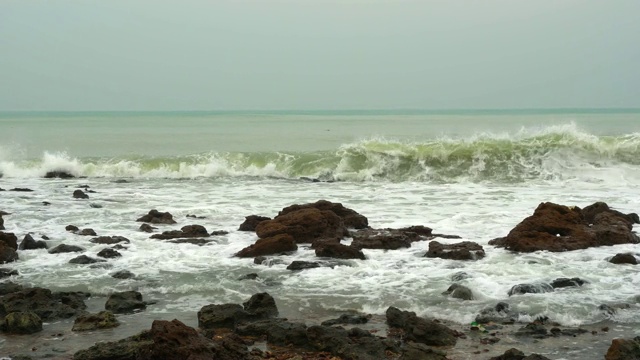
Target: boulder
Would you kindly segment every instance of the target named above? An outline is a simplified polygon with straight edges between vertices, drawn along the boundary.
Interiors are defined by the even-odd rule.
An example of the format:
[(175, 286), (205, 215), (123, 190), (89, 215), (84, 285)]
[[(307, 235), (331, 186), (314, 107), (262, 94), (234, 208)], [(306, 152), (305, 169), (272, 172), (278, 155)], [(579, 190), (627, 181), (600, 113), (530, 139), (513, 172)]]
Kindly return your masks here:
[(434, 258), (436, 257), (444, 259), (461, 260), (477, 260), (483, 258), (485, 254), (483, 247), (477, 243), (468, 241), (452, 244), (445, 244), (435, 241), (431, 241), (429, 244), (429, 249), (425, 255), (425, 257)]
[(314, 203), (301, 204), (292, 205), (281, 210), (276, 218), (302, 209), (312, 208), (324, 211), (331, 211), (341, 218), (345, 227), (359, 229), (363, 229), (368, 227), (368, 219), (354, 210), (345, 207), (340, 203), (334, 203), (324, 200), (320, 200)]
[(86, 193), (79, 189), (78, 189), (73, 192), (73, 198), (78, 199), (89, 199), (89, 197)]
[(519, 314), (511, 311), (509, 304), (502, 302), (498, 302), (495, 306), (483, 309), (475, 318), (475, 322), (484, 324), (491, 323), (513, 323), (518, 319)]
[(259, 293), (253, 295), (249, 300), (243, 303), (244, 310), (251, 314), (254, 319), (277, 317), (278, 311), (275, 301), (273, 297), (267, 293)]
[(69, 224), (71, 225), (67, 225), (65, 228), (66, 231), (75, 232), (79, 230), (79, 228), (77, 226), (73, 225)]
[(400, 360), (447, 360), (450, 359), (446, 356), (446, 352), (432, 348), (423, 344), (413, 342), (409, 341), (404, 343), (401, 349), (401, 355)]
[(104, 248), (106, 249), (103, 249), (97, 253), (97, 256), (104, 258), (115, 258), (123, 256), (117, 251), (113, 249), (109, 248)]
[(635, 360), (640, 359), (640, 335), (632, 339), (623, 339), (621, 338), (613, 339), (611, 344), (605, 356), (605, 360)]
[(240, 324), (236, 328), (235, 332), (239, 335), (243, 336), (262, 337), (266, 337), (268, 344), (278, 346), (291, 346), (301, 348), (309, 347), (307, 335), (307, 326), (302, 323), (294, 323), (290, 322), (285, 319), (266, 319), (253, 322)]
[(412, 232), (408, 232), (392, 229), (366, 229), (352, 233), (353, 239), (351, 246), (357, 249), (361, 249), (365, 248), (370, 249), (378, 249), (393, 250), (401, 248), (407, 248), (411, 247), (411, 242), (420, 240), (419, 234)]
[(86, 255), (81, 255), (79, 256), (74, 258), (70, 260), (69, 259), (69, 263), (74, 264), (91, 264), (101, 262), (105, 262), (105, 260), (103, 260), (92, 258)]
[(43, 323), (41, 318), (38, 315), (31, 311), (25, 311), (23, 312), (11, 312), (4, 317), (4, 322), (0, 326), (0, 330), (7, 333), (16, 334), (32, 334), (43, 330)]
[(238, 230), (241, 231), (255, 231), (258, 224), (263, 221), (270, 220), (271, 220), (271, 218), (262, 216), (255, 215), (252, 215), (245, 217), (245, 221), (240, 225)]
[(89, 228), (85, 228), (75, 233), (78, 235), (85, 236), (97, 236), (97, 234), (93, 229)]
[(602, 202), (597, 202), (593, 204), (586, 207), (581, 210), (583, 216), (585, 220), (588, 224), (594, 224), (596, 216), (603, 212), (611, 214), (615, 216), (623, 219), (630, 224), (640, 223), (640, 219), (637, 213), (633, 213), (625, 214), (620, 212), (616, 210), (611, 209), (606, 203)]
[(142, 300), (142, 294), (136, 291), (126, 291), (124, 292), (119, 292), (111, 294), (105, 304), (105, 309), (110, 311), (114, 313), (131, 313), (138, 310), (145, 310), (148, 303)]
[(553, 280), (550, 285), (555, 289), (557, 288), (572, 287), (576, 287), (581, 286), (587, 283), (589, 283), (588, 282), (579, 278), (560, 278)]
[(296, 243), (311, 243), (318, 239), (329, 238), (341, 238), (347, 233), (341, 218), (331, 211), (312, 208), (304, 208), (299, 210), (289, 212), (278, 216), (272, 220), (266, 220), (259, 223), (256, 228), (256, 233), (259, 238), (267, 238), (282, 234), (288, 234), (294, 239)]
[(4, 232), (0, 232), (0, 244), (3, 244), (8, 247), (14, 250), (18, 250), (17, 238), (15, 234), (13, 233)]
[(158, 229), (155, 227), (149, 225), (149, 224), (143, 223), (139, 228), (139, 230), (144, 232), (151, 233), (152, 233), (154, 229)]
[(135, 277), (135, 274), (127, 270), (121, 270), (111, 274), (111, 277), (118, 279), (130, 279)]
[(488, 360), (550, 360), (550, 359), (541, 355), (535, 353), (528, 356), (525, 356), (523, 352), (515, 348), (511, 348), (503, 353), (503, 354), (498, 356), (492, 357)]
[(86, 308), (84, 301), (88, 295), (84, 293), (68, 293), (62, 292), (53, 294), (50, 290), (36, 287), (22, 290), (8, 294), (0, 299), (0, 316), (3, 317), (12, 312), (22, 312), (33, 311), (44, 321), (71, 317), (80, 313)]
[(366, 258), (362, 251), (354, 247), (348, 246), (343, 244), (332, 242), (323, 242), (315, 248), (315, 252), (316, 256), (321, 257), (328, 257), (342, 259), (358, 259), (365, 260)]
[(3, 281), (5, 282), (0, 282), (0, 296), (4, 296), (5, 295), (23, 290), (25, 288), (21, 285), (14, 283), (10, 281)]
[(61, 244), (49, 250), (48, 253), (51, 254), (65, 253), (74, 252), (81, 252), (86, 250), (80, 246)]
[(119, 326), (120, 324), (112, 312), (108, 311), (102, 311), (96, 314), (85, 313), (80, 315), (75, 319), (72, 331), (89, 331), (93, 330), (113, 328)]
[(156, 224), (174, 224), (176, 223), (171, 213), (165, 212), (160, 212), (154, 209), (150, 210), (148, 214), (141, 217), (135, 220), (139, 222), (144, 222)]
[(290, 234), (281, 234), (270, 237), (258, 239), (254, 244), (239, 251), (235, 256), (240, 257), (254, 257), (268, 255), (278, 254), (295, 251), (298, 248), (294, 239)]
[(636, 258), (633, 254), (629, 253), (618, 253), (609, 260), (610, 263), (617, 264), (628, 264), (637, 265), (638, 263), (637, 259)]
[(4, 218), (3, 220), (2, 215), (0, 215), (0, 230), (5, 230), (4, 223)]
[(296, 260), (287, 266), (287, 269), (290, 270), (294, 271), (308, 269), (320, 267), (320, 264), (316, 262), (312, 262)]
[(389, 327), (402, 329), (405, 333), (405, 340), (417, 342), (432, 346), (448, 346), (455, 345), (457, 340), (455, 331), (437, 322), (419, 317), (413, 312), (402, 311), (394, 307), (389, 307), (386, 312), (386, 320)]
[(576, 207), (570, 207), (547, 202), (539, 205), (531, 216), (525, 219), (509, 232), (506, 237), (491, 240), (489, 244), (518, 252), (529, 252), (543, 250), (557, 252), (583, 249), (596, 246), (614, 245), (629, 243), (638, 243), (640, 239), (631, 231), (631, 225), (627, 219), (610, 212), (601, 212), (595, 215), (591, 226), (584, 216), (582, 211)]
[(19, 259), (19, 257), (16, 251), (11, 247), (2, 242), (0, 242), (0, 264), (2, 263), (6, 263), (15, 261)]
[(130, 240), (122, 236), (101, 236), (89, 240), (90, 242), (98, 244), (103, 244), (108, 245), (115, 244), (123, 242), (124, 243), (130, 243)]
[(529, 293), (542, 293), (553, 292), (554, 288), (550, 285), (546, 283), (537, 283), (533, 284), (521, 284), (515, 285), (508, 291), (508, 296), (524, 294)]
[(203, 329), (231, 328), (235, 328), (238, 323), (248, 321), (252, 322), (277, 316), (278, 310), (274, 299), (267, 293), (260, 293), (254, 295), (246, 302), (242, 306), (238, 304), (215, 304), (207, 305), (201, 308), (197, 315), (198, 319), (198, 326)]
[(187, 238), (204, 237), (208, 237), (209, 235), (208, 231), (203, 226), (199, 225), (188, 225), (183, 227), (179, 230), (166, 231), (161, 234), (155, 234), (151, 236), (151, 238), (165, 240), (179, 238)]
[(30, 250), (43, 249), (47, 249), (47, 245), (45, 241), (41, 240), (37, 240), (37, 241), (29, 234), (27, 234), (23, 239), (18, 248), (20, 250)]
[(335, 327), (319, 326), (318, 325), (307, 328), (307, 337), (309, 341), (310, 347), (317, 351), (325, 351), (344, 359), (375, 360), (386, 359), (388, 353), (397, 353), (399, 349), (394, 341), (376, 337), (367, 331), (357, 328), (346, 330), (340, 327)]
[(364, 324), (368, 322), (372, 315), (354, 314), (342, 314), (339, 318), (327, 320), (321, 323), (322, 326), (330, 326), (342, 324)]
[(463, 300), (474, 300), (473, 292), (468, 287), (458, 284), (454, 283), (444, 292), (442, 294), (453, 298), (457, 298)]
[(68, 172), (61, 170), (57, 170), (53, 171), (49, 171), (45, 174), (44, 178), (55, 178), (66, 179), (75, 178), (75, 176)]

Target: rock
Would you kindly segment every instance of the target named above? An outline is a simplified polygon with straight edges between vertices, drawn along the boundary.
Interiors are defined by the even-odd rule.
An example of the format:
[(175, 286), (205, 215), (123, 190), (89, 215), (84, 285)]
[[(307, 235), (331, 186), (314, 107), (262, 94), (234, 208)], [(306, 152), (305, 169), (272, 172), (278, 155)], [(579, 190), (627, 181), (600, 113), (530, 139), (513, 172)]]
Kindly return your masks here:
[(617, 264), (628, 264), (637, 265), (638, 263), (637, 259), (636, 258), (633, 254), (629, 253), (618, 253), (609, 260), (610, 263)]
[(135, 274), (127, 270), (121, 270), (111, 274), (111, 277), (118, 279), (130, 279), (135, 277)]
[(404, 343), (401, 349), (401, 355), (400, 360), (449, 360), (446, 356), (446, 352), (432, 348), (423, 344), (408, 341)]
[(78, 232), (77, 231), (77, 235), (88, 236), (97, 236), (96, 232), (93, 229), (89, 228), (85, 228)]
[(375, 337), (368, 332), (357, 328), (353, 328), (348, 331), (339, 327), (316, 326), (307, 327), (307, 337), (311, 346), (318, 351), (325, 351), (344, 359), (378, 360), (387, 358), (387, 351), (394, 352), (399, 351), (394, 341), (392, 341)]
[(250, 274), (246, 274), (238, 278), (238, 280), (242, 281), (243, 280), (255, 280), (259, 277), (257, 273), (248, 273)]
[(119, 292), (111, 294), (105, 304), (105, 309), (110, 311), (114, 313), (129, 313), (133, 312), (137, 310), (142, 310), (146, 309), (147, 302), (143, 301), (141, 293), (134, 291), (127, 291), (123, 292)]
[(451, 280), (455, 282), (459, 282), (461, 281), (472, 277), (471, 275), (465, 272), (461, 271), (456, 273), (451, 276)]
[(106, 249), (103, 249), (97, 253), (97, 256), (104, 258), (115, 258), (123, 256), (117, 251), (113, 249), (109, 248), (104, 248)]
[(316, 256), (321, 257), (328, 257), (342, 259), (358, 259), (365, 260), (366, 258), (362, 251), (354, 247), (348, 246), (338, 243), (330, 243), (324, 242), (315, 249)]
[(180, 244), (187, 243), (189, 244), (201, 246), (213, 242), (213, 240), (202, 239), (200, 238), (185, 238), (181, 239), (169, 240), (166, 242)]
[(80, 252), (85, 251), (85, 249), (78, 246), (72, 245), (61, 244), (49, 250), (48, 253), (51, 254), (65, 253), (74, 252)]
[(139, 230), (144, 232), (151, 233), (152, 233), (154, 229), (158, 229), (155, 227), (153, 227), (145, 223), (139, 227)]
[(491, 357), (489, 360), (550, 360), (550, 359), (541, 355), (537, 354), (532, 354), (526, 357), (523, 352), (515, 348), (511, 348), (503, 353), (503, 354), (495, 357)]
[(238, 335), (245, 336), (262, 337), (266, 336), (268, 345), (283, 346), (291, 346), (303, 348), (308, 346), (307, 327), (304, 323), (294, 323), (290, 322), (285, 319), (266, 319), (248, 323), (244, 323), (237, 326), (235, 331)]
[(553, 280), (551, 284), (550, 284), (554, 289), (558, 288), (569, 287), (576, 287), (581, 286), (586, 283), (588, 283), (586, 281), (579, 278), (559, 278), (554, 280)]
[(425, 255), (425, 257), (434, 258), (436, 257), (444, 259), (461, 260), (477, 260), (483, 258), (485, 254), (483, 247), (477, 243), (468, 241), (452, 244), (443, 244), (436, 241), (431, 241), (429, 244), (429, 249)]
[(453, 283), (445, 292), (441, 293), (444, 295), (448, 295), (449, 297), (456, 298), (463, 300), (474, 300), (474, 297), (472, 292), (468, 287)]
[(92, 208), (94, 208), (98, 209), (103, 207), (103, 206), (97, 203), (91, 203), (88, 205)]
[(331, 211), (341, 218), (344, 226), (348, 228), (363, 229), (368, 227), (368, 219), (364, 216), (351, 209), (345, 207), (340, 203), (334, 203), (324, 200), (320, 200), (316, 202), (298, 205), (292, 205), (281, 210), (276, 218), (298, 210), (312, 208), (324, 211)]
[(296, 260), (291, 263), (291, 264), (287, 266), (287, 270), (292, 270), (292, 271), (308, 269), (320, 267), (320, 264), (316, 262), (311, 262)]
[(15, 261), (19, 259), (17, 252), (12, 248), (0, 242), (0, 263), (7, 263)]
[(22, 192), (33, 192), (34, 190), (27, 188), (14, 188), (9, 190), (9, 191)]
[(384, 229), (380, 230), (374, 229), (367, 229), (353, 233), (353, 239), (351, 246), (357, 249), (361, 249), (365, 248), (370, 249), (378, 249), (393, 250), (401, 248), (407, 248), (411, 247), (411, 242), (419, 240), (419, 235), (415, 233), (391, 229)]
[(61, 170), (56, 170), (54, 171), (49, 171), (45, 174), (44, 178), (54, 178), (67, 179), (74, 178), (76, 177), (72, 174), (68, 172)]
[(79, 256), (74, 258), (69, 261), (69, 263), (74, 264), (91, 264), (101, 262), (105, 262), (105, 260), (96, 259), (85, 255), (81, 255)]
[(73, 225), (67, 225), (65, 228), (66, 232), (67, 231), (75, 232), (79, 230), (79, 228), (77, 226)]
[(266, 220), (259, 223), (256, 228), (256, 233), (259, 238), (267, 238), (282, 234), (288, 234), (294, 239), (296, 243), (311, 243), (319, 239), (341, 237), (347, 232), (341, 218), (331, 211), (326, 210), (324, 211), (313, 208), (305, 208), (298, 210), (289, 212), (278, 216), (272, 220)]
[(15, 334), (31, 334), (42, 331), (43, 325), (42, 319), (38, 315), (31, 311), (27, 311), (23, 312), (11, 312), (4, 317), (4, 322), (1, 324), (0, 329), (4, 332)]
[(84, 300), (88, 295), (83, 293), (52, 293), (50, 290), (36, 287), (13, 292), (0, 298), (0, 316), (3, 317), (12, 312), (20, 312), (33, 311), (44, 321), (63, 318), (68, 318), (78, 314), (86, 308)]
[(491, 240), (489, 244), (519, 252), (529, 252), (543, 250), (556, 252), (583, 249), (596, 246), (605, 246), (629, 243), (638, 243), (640, 239), (631, 231), (631, 224), (624, 218), (610, 212), (601, 212), (594, 216), (592, 227), (585, 219), (581, 210), (576, 207), (569, 207), (548, 202), (539, 204), (533, 215), (526, 218), (513, 229), (509, 233), (506, 237)]
[(281, 259), (277, 258), (268, 258), (264, 256), (259, 256), (255, 258), (254, 259), (254, 264), (261, 265), (271, 266), (279, 264), (283, 264), (285, 262)]
[(78, 199), (89, 199), (89, 197), (86, 193), (81, 190), (78, 189), (73, 192), (73, 198)]
[(199, 225), (188, 225), (183, 227), (179, 230), (166, 231), (161, 234), (155, 234), (151, 236), (151, 238), (165, 240), (179, 238), (209, 237), (208, 231), (203, 226)]
[(553, 292), (554, 288), (550, 285), (545, 283), (538, 283), (534, 284), (521, 284), (515, 285), (509, 290), (508, 294), (509, 296), (530, 293), (542, 293)]
[(4, 224), (4, 220), (0, 214), (0, 230), (5, 230)]
[(631, 224), (640, 223), (640, 219), (636, 213), (624, 214), (616, 210), (611, 209), (606, 203), (602, 202), (597, 202), (584, 208), (581, 211), (586, 222), (590, 224), (595, 223), (596, 216), (604, 212), (609, 213), (617, 217), (619, 217)]
[(14, 250), (17, 250), (18, 248), (16, 235), (13, 233), (4, 232), (0, 232), (0, 244), (3, 244), (2, 243), (8, 247)]
[(87, 313), (79, 315), (75, 320), (71, 331), (88, 331), (92, 330), (113, 328), (119, 326), (120, 324), (112, 312), (108, 311), (101, 311), (100, 313), (94, 314)]
[(518, 313), (511, 313), (509, 304), (503, 302), (499, 302), (493, 307), (483, 309), (475, 318), (475, 322), (483, 324), (492, 323), (514, 323), (518, 317)]
[(330, 326), (342, 324), (364, 324), (368, 322), (372, 315), (352, 314), (342, 314), (339, 318), (335, 319), (328, 320), (321, 323), (322, 326)]
[(605, 360), (635, 360), (640, 359), (640, 335), (630, 340), (621, 338), (613, 339), (611, 344), (605, 356)]
[(150, 210), (148, 214), (141, 217), (135, 220), (139, 222), (144, 222), (156, 224), (173, 224), (177, 223), (173, 220), (173, 216), (167, 212), (160, 212), (154, 209)]
[(402, 311), (394, 307), (389, 307), (386, 312), (387, 324), (391, 327), (400, 328), (405, 331), (405, 340), (417, 342), (432, 346), (446, 346), (455, 345), (457, 340), (455, 336), (455, 332), (451, 329), (439, 323), (419, 317), (413, 312)]
[(249, 315), (240, 304), (211, 304), (203, 307), (197, 312), (198, 326), (203, 329), (234, 328), (236, 324), (250, 317)]
[(45, 241), (40, 240), (36, 241), (30, 234), (27, 234), (23, 239), (18, 248), (20, 250), (30, 250), (43, 249), (47, 249), (47, 245)]
[(229, 234), (229, 232), (228, 231), (220, 230), (215, 230), (217, 231), (213, 231), (209, 234), (212, 236), (220, 236)]
[(262, 216), (255, 215), (252, 215), (245, 217), (245, 221), (239, 226), (238, 230), (241, 231), (255, 231), (258, 224), (263, 221), (270, 220), (271, 220), (271, 218)]
[(271, 237), (258, 239), (254, 244), (239, 251), (235, 256), (240, 257), (254, 257), (268, 255), (278, 254), (295, 251), (297, 250), (297, 246), (292, 236), (287, 234), (282, 234)]
[(19, 275), (18, 271), (16, 270), (5, 268), (0, 268), (0, 278), (11, 277), (9, 276)]
[(188, 214), (187, 213), (186, 218), (199, 219), (204, 219), (207, 217), (202, 216), (198, 216), (190, 214)]
[(0, 296), (2, 296), (20, 291), (24, 289), (24, 287), (18, 284), (14, 283), (10, 281), (6, 281), (4, 282), (0, 282)]
[(397, 229), (398, 231), (405, 232), (409, 232), (414, 233), (420, 236), (429, 238), (433, 236), (431, 228), (420, 225), (416, 225), (418, 226), (411, 226)]
[(256, 319), (276, 317), (278, 314), (278, 310), (275, 301), (273, 297), (267, 293), (259, 293), (253, 295), (248, 301), (243, 303), (244, 310), (252, 315), (252, 318)]
[(115, 244), (123, 242), (124, 243), (130, 243), (130, 240), (122, 236), (101, 236), (89, 240), (90, 242), (98, 244), (103, 244), (108, 245)]

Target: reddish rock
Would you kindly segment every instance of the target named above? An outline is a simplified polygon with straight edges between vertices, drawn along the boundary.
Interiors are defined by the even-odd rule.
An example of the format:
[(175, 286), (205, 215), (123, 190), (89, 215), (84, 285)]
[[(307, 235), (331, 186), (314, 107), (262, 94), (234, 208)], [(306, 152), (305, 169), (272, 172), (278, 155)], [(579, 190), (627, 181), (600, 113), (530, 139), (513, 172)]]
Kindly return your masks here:
[(607, 352), (605, 356), (605, 360), (635, 360), (640, 359), (640, 335), (631, 340), (623, 339), (613, 339), (612, 343)]
[(444, 259), (461, 260), (477, 260), (486, 256), (482, 246), (474, 242), (466, 241), (453, 244), (443, 244), (436, 241), (431, 241), (429, 244), (429, 249), (425, 256), (425, 257), (434, 258), (436, 257)]
[(252, 215), (245, 217), (245, 221), (240, 225), (238, 230), (241, 231), (255, 231), (258, 224), (263, 221), (270, 220), (271, 220), (271, 218), (262, 216), (255, 215)]
[(272, 237), (264, 238), (258, 240), (252, 245), (239, 251), (235, 256), (240, 257), (253, 257), (276, 254), (287, 252), (295, 251), (297, 250), (297, 246), (292, 236), (285, 234), (280, 234)]
[(320, 210), (327, 210), (333, 212), (343, 220), (344, 226), (348, 228), (363, 229), (368, 227), (368, 219), (364, 216), (351, 209), (345, 207), (340, 203), (334, 203), (324, 200), (319, 200), (318, 202), (312, 203), (296, 205), (292, 205), (283, 209), (277, 216), (281, 216), (297, 210), (308, 208), (314, 208)]
[(261, 238), (270, 237), (281, 234), (287, 234), (293, 237), (297, 243), (311, 243), (317, 239), (328, 238), (342, 238), (345, 234), (346, 230), (341, 218), (332, 211), (324, 210), (319, 210), (315, 208), (303, 208), (280, 215), (272, 220), (263, 221), (258, 224), (256, 228), (256, 234)]
[(636, 213), (625, 214), (620, 212), (616, 210), (611, 209), (606, 203), (602, 202), (597, 202), (584, 208), (581, 211), (586, 222), (592, 225), (595, 221), (595, 217), (599, 214), (604, 212), (609, 213), (615, 216), (623, 219), (631, 225), (635, 223), (640, 223), (640, 219)]
[(182, 238), (209, 237), (209, 234), (205, 227), (198, 225), (188, 225), (183, 227), (179, 230), (166, 231), (161, 234), (156, 234), (151, 236), (151, 238), (165, 240), (169, 239)]
[(629, 222), (625, 219), (610, 212), (601, 212), (594, 216), (593, 225), (589, 226), (588, 222), (584, 219), (582, 211), (578, 208), (565, 206), (547, 202), (539, 205), (533, 214), (525, 219), (509, 232), (506, 237), (491, 240), (489, 244), (505, 248), (509, 250), (520, 252), (531, 252), (541, 250), (557, 252), (581, 249), (597, 246), (622, 244), (627, 243), (635, 243), (639, 241), (638, 237), (630, 231)]
[(394, 250), (400, 248), (407, 248), (411, 247), (411, 242), (419, 240), (419, 235), (414, 232), (407, 232), (395, 229), (364, 229), (353, 234), (353, 241), (351, 246), (357, 249), (361, 249), (365, 248), (372, 249), (381, 249)]
[(358, 259), (365, 260), (366, 258), (362, 251), (356, 248), (342, 244), (338, 243), (330, 242), (324, 242), (315, 248), (315, 252), (317, 257), (328, 257), (342, 259)]
[(154, 209), (150, 210), (148, 214), (143, 216), (136, 220), (136, 221), (140, 222), (144, 222), (158, 224), (174, 224), (176, 223), (171, 214), (167, 212), (160, 212)]

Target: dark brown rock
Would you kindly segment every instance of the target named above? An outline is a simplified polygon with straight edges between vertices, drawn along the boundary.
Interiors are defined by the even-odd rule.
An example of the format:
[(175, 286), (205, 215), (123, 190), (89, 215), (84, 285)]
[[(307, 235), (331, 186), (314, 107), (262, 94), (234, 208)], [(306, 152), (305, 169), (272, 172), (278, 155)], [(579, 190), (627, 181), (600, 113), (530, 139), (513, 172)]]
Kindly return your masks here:
[(241, 231), (255, 231), (256, 227), (260, 222), (268, 220), (271, 220), (271, 218), (262, 216), (255, 215), (252, 215), (245, 217), (245, 221), (240, 225), (238, 230)]
[(81, 190), (78, 189), (73, 192), (73, 198), (78, 199), (89, 199), (89, 197), (86, 193)]
[(586, 207), (581, 210), (584, 218), (587, 223), (593, 224), (597, 215), (601, 213), (609, 213), (612, 215), (623, 219), (631, 225), (635, 223), (640, 223), (637, 213), (633, 213), (625, 214), (618, 211), (610, 208), (606, 203), (602, 202), (597, 202), (593, 204)]
[(354, 210), (345, 207), (340, 203), (334, 203), (324, 200), (320, 200), (316, 202), (298, 205), (292, 205), (281, 210), (276, 218), (283, 215), (302, 209), (313, 208), (324, 211), (327, 210), (331, 211), (341, 218), (343, 221), (344, 226), (348, 228), (363, 229), (368, 227), (368, 219)]
[(587, 283), (588, 282), (584, 280), (579, 278), (560, 278), (553, 280), (550, 285), (555, 289), (557, 288), (572, 287), (576, 287), (581, 286)]
[(638, 262), (636, 258), (633, 254), (629, 253), (618, 253), (609, 260), (609, 262), (616, 264), (629, 264), (636, 265), (639, 263)]
[(204, 226), (198, 225), (188, 225), (183, 227), (179, 230), (166, 231), (161, 234), (155, 234), (151, 236), (151, 238), (165, 240), (179, 238), (188, 238), (203, 237), (207, 237), (210, 235)]
[(93, 229), (89, 228), (85, 228), (77, 232), (77, 235), (86, 236), (97, 236), (97, 234)]
[(14, 250), (18, 250), (17, 238), (15, 234), (13, 233), (4, 232), (0, 232), (0, 244), (3, 243), (7, 246)]
[(90, 242), (98, 244), (103, 244), (108, 245), (115, 244), (123, 242), (124, 243), (130, 243), (130, 240), (122, 236), (100, 236), (89, 240)]
[(167, 212), (160, 212), (154, 209), (150, 210), (148, 214), (141, 217), (135, 220), (139, 222), (144, 222), (156, 224), (174, 224), (176, 223), (171, 214)]
[(236, 324), (249, 318), (250, 316), (240, 304), (211, 304), (203, 307), (197, 312), (198, 326), (203, 329), (234, 328)]
[(457, 341), (455, 335), (455, 331), (443, 325), (430, 320), (419, 317), (413, 312), (402, 311), (394, 307), (389, 307), (386, 312), (387, 324), (391, 327), (404, 329), (405, 335), (405, 340), (417, 342), (432, 346), (446, 346), (455, 345)]
[(88, 331), (100, 329), (104, 329), (113, 328), (119, 326), (120, 324), (112, 312), (108, 311), (102, 311), (96, 314), (85, 313), (80, 315), (75, 319), (72, 331)]
[(67, 231), (75, 232), (79, 230), (79, 228), (77, 226), (73, 225), (67, 225), (65, 228), (66, 232)]
[(619, 338), (617, 339), (613, 339), (611, 344), (605, 356), (605, 360), (635, 360), (640, 359), (640, 336), (630, 339), (632, 340)]
[(353, 234), (353, 239), (351, 246), (357, 249), (361, 249), (365, 248), (370, 249), (378, 249), (393, 250), (401, 248), (407, 248), (411, 247), (411, 242), (415, 241), (419, 239), (419, 235), (413, 232), (409, 232), (393, 229), (364, 229)]
[(74, 258), (70, 260), (69, 259), (69, 263), (74, 264), (91, 264), (100, 262), (104, 262), (106, 260), (103, 260), (92, 258), (86, 255), (81, 255), (79, 256)]
[(55, 171), (50, 171), (46, 173), (44, 177), (47, 178), (57, 178), (64, 179), (75, 178), (75, 176), (68, 172), (61, 170), (57, 170)]
[(111, 274), (111, 277), (118, 279), (130, 279), (135, 277), (135, 274), (127, 270), (121, 270)]
[(13, 276), (15, 275), (19, 275), (18, 271), (16, 270), (5, 268), (0, 268), (0, 279), (7, 277)]
[(19, 259), (17, 252), (11, 247), (2, 242), (0, 242), (0, 263), (6, 263), (15, 261)]
[(287, 269), (290, 270), (295, 271), (308, 269), (320, 267), (320, 264), (316, 262), (312, 262), (296, 260), (287, 266)]
[(81, 252), (85, 250), (85, 249), (78, 246), (72, 245), (61, 244), (49, 250), (48, 253), (53, 254), (63, 253), (76, 252)]
[(98, 251), (97, 256), (104, 258), (115, 258), (123, 256), (117, 251), (113, 249), (109, 248), (104, 248), (106, 249), (102, 249), (99, 253)]
[(151, 233), (152, 233), (154, 229), (158, 229), (155, 227), (153, 227), (148, 224), (144, 223), (139, 228), (139, 230), (144, 232)]
[(483, 247), (477, 243), (468, 241), (452, 244), (445, 244), (435, 241), (431, 241), (429, 244), (429, 249), (425, 255), (425, 257), (434, 258), (436, 257), (444, 259), (461, 260), (477, 260), (483, 258), (485, 254)]
[(259, 239), (252, 245), (239, 251), (235, 256), (240, 257), (253, 257), (277, 254), (289, 252), (297, 250), (297, 246), (292, 236), (285, 234), (281, 234), (271, 237)]
[(417, 226), (413, 226), (402, 228), (397, 229), (398, 231), (415, 233), (421, 236), (427, 237), (431, 237), (432, 235), (432, 229), (428, 227), (426, 227), (422, 225), (415, 225)]
[(264, 319), (278, 316), (278, 310), (275, 301), (273, 297), (267, 293), (259, 293), (253, 295), (249, 300), (243, 303), (244, 310), (251, 314), (254, 319)]
[(146, 309), (147, 302), (143, 301), (141, 293), (134, 291), (127, 291), (123, 292), (119, 292), (111, 294), (105, 304), (105, 309), (110, 311), (114, 313), (130, 313), (138, 310), (142, 310)]
[(266, 238), (281, 234), (289, 234), (298, 243), (311, 243), (316, 240), (326, 238), (340, 238), (345, 234), (346, 230), (341, 218), (337, 216), (334, 212), (326, 210), (319, 210), (315, 208), (304, 208), (302, 209), (288, 212), (273, 219), (260, 222), (256, 228), (256, 234), (261, 238)]
[(344, 245), (339, 243), (329, 242), (325, 242), (315, 248), (315, 252), (317, 257), (327, 257), (343, 259), (358, 259), (365, 260), (366, 258), (362, 251), (354, 247)]

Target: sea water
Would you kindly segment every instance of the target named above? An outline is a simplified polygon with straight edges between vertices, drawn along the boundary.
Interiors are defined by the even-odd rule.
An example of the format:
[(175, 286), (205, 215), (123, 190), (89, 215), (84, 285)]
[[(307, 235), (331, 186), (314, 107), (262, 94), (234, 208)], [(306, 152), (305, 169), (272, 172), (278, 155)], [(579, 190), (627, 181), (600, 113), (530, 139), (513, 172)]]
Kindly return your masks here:
[[(87, 291), (98, 299), (116, 291), (136, 290), (157, 303), (146, 310), (147, 316), (166, 317), (195, 312), (208, 303), (242, 303), (258, 291), (272, 294), (283, 316), (300, 319), (321, 318), (350, 310), (381, 315), (391, 306), (464, 324), (471, 322), (479, 311), (502, 301), (523, 313), (522, 322), (544, 315), (564, 325), (575, 326), (610, 321), (635, 329), (640, 322), (640, 276), (635, 266), (610, 264), (607, 259), (620, 252), (639, 253), (638, 245), (630, 244), (558, 253), (540, 252), (517, 254), (487, 245), (490, 239), (504, 236), (543, 201), (582, 207), (600, 200), (625, 213), (640, 211), (640, 112), (631, 110), (565, 111), (336, 112), (62, 113), (2, 113), (0, 122), (0, 189), (29, 188), (34, 192), (0, 191), (0, 209), (12, 214), (4, 217), (6, 230), (22, 239), (28, 232), (37, 239), (46, 234), (50, 248), (61, 243), (81, 246), (91, 258), (105, 246), (64, 230), (67, 225), (94, 229), (98, 235), (124, 236), (131, 241), (120, 257), (100, 265), (74, 265), (67, 262), (79, 253), (53, 255), (44, 250), (19, 251), (19, 261), (1, 266), (19, 271), (11, 280), (20, 284), (67, 291)], [(372, 228), (392, 228), (424, 224), (438, 233), (460, 235), (462, 239), (436, 239), (446, 244), (472, 240), (485, 248), (486, 258), (476, 261), (458, 261), (424, 257), (429, 241), (414, 242), (410, 248), (389, 251), (364, 249), (367, 260), (320, 260), (306, 243), (274, 265), (254, 264), (253, 260), (234, 257), (235, 253), (257, 241), (256, 233), (236, 231), (247, 215), (275, 216), (285, 206), (313, 202), (321, 199), (338, 202), (366, 216)], [(138, 230), (138, 218), (153, 209), (172, 213), (177, 225), (158, 225), (158, 232), (193, 224), (203, 225), (208, 231), (227, 230), (204, 246), (167, 243)], [(550, 282), (559, 277), (578, 277), (589, 282), (581, 287), (559, 289), (550, 293), (507, 296), (510, 287), (523, 283)], [(473, 291), (475, 299), (467, 302), (441, 295), (452, 283), (451, 276), (462, 271), (471, 276), (461, 282)], [(321, 261), (331, 265), (293, 273), (285, 268), (293, 260)], [(85, 184), (93, 191), (86, 200), (72, 198), (72, 192)], [(43, 179), (46, 171), (70, 172), (75, 179)], [(128, 270), (137, 275), (133, 280), (117, 280), (109, 275), (119, 270)], [(599, 305), (630, 304), (612, 315), (598, 309)], [(259, 274), (256, 280), (237, 280), (250, 272)]]

